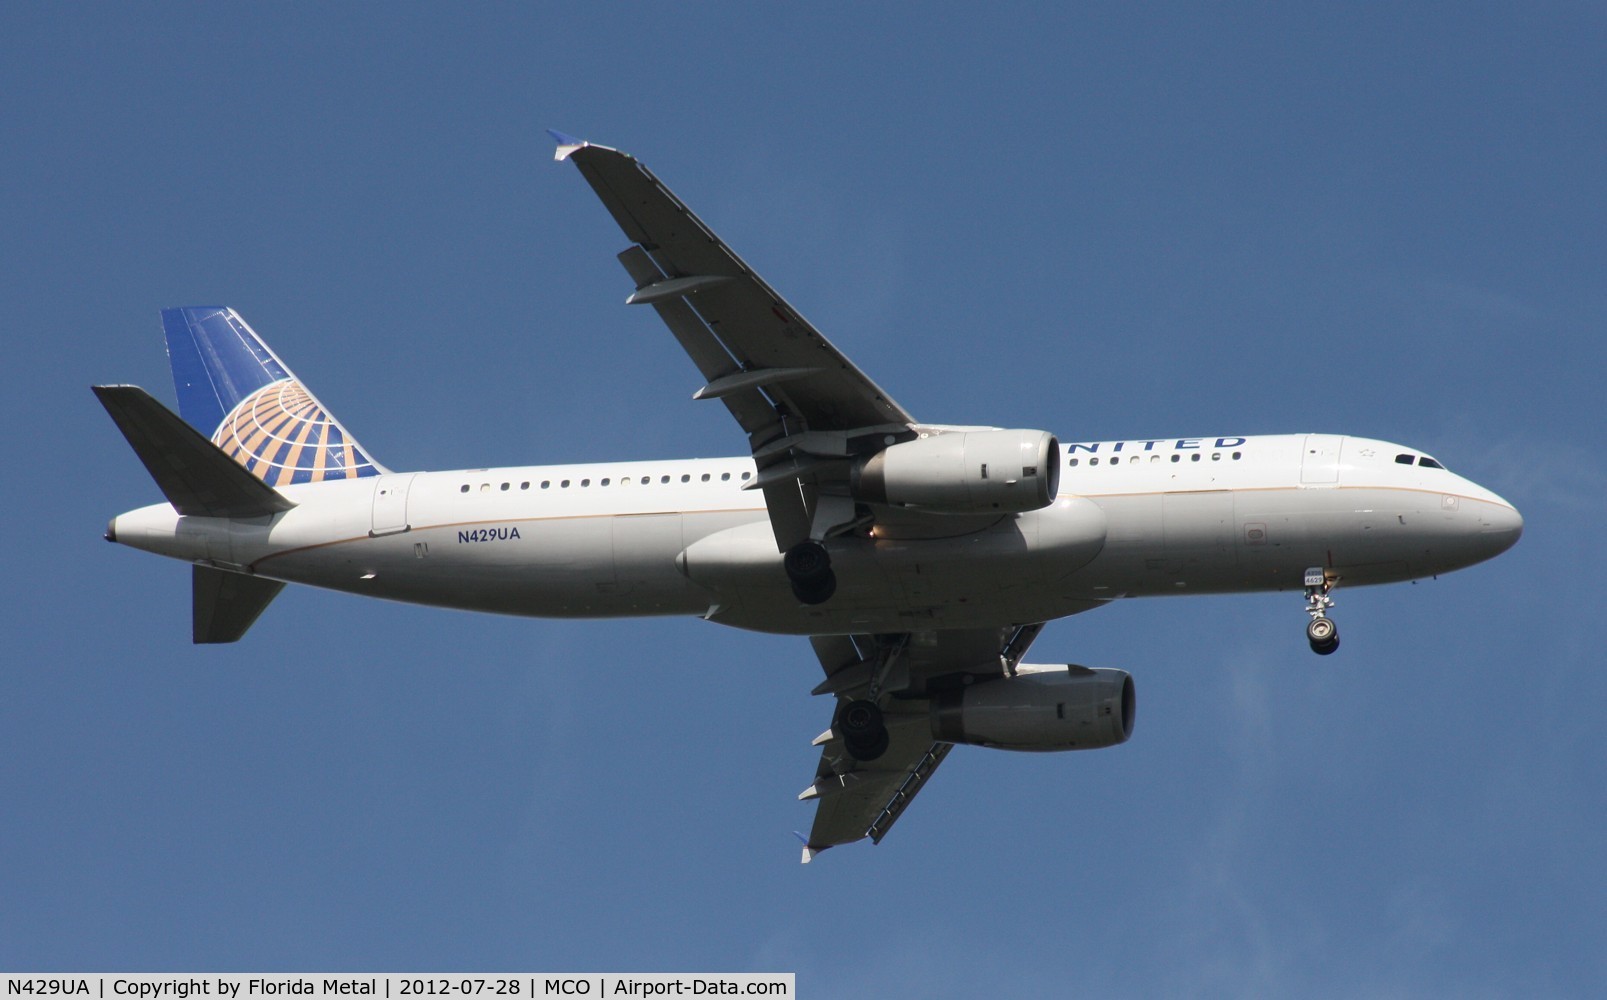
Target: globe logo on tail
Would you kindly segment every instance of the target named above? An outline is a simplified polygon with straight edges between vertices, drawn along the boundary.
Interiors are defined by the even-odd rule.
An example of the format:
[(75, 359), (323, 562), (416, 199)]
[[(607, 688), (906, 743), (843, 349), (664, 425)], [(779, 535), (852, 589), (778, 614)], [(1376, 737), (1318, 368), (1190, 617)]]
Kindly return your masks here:
[(224, 420), (212, 437), (213, 442), (249, 471), (273, 487), (377, 475), (380, 471), (296, 379), (283, 379), (265, 385), (242, 400)]

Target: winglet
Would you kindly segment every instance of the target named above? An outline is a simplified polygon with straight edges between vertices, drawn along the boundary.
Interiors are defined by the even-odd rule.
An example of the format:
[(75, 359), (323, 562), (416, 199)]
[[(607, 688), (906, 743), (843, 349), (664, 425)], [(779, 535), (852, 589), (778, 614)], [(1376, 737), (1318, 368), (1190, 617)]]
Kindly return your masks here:
[(555, 161), (561, 162), (567, 159), (575, 152), (591, 144), (585, 141), (552, 129), (547, 129), (548, 134), (558, 143), (554, 157)]
[(826, 848), (816, 848), (810, 845), (807, 838), (800, 832), (794, 830), (794, 834), (803, 845), (801, 860), (802, 865), (810, 863), (817, 854)]

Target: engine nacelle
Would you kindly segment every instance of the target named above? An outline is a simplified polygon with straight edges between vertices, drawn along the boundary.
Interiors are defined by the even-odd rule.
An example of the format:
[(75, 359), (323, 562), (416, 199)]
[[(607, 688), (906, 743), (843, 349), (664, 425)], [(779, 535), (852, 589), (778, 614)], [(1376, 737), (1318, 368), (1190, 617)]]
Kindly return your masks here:
[(1046, 665), (1020, 664), (1014, 677), (1003, 677), (940, 693), (931, 703), (931, 730), (937, 740), (1015, 750), (1050, 751), (1102, 748), (1126, 742), (1132, 732), (1136, 707), (1134, 684), (1128, 672), (1115, 669), (1092, 669), (1076, 665)]
[(1051, 503), (1057, 494), (1060, 471), (1058, 440), (1048, 432), (1031, 430), (989, 430), (942, 433), (890, 446), (855, 467), (852, 486), (856, 500), (922, 509), (935, 513), (973, 514), (984, 513), (1017, 513), (1040, 509)]

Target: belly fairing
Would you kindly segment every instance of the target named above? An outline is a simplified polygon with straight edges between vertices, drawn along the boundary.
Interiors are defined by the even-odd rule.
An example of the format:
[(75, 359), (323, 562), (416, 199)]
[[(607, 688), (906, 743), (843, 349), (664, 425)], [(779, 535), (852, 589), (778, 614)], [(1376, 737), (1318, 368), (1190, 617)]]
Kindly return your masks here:
[(725, 624), (765, 631), (796, 633), (851, 632), (995, 626), (1066, 616), (1091, 605), (1063, 594), (1057, 584), (1096, 557), (1105, 542), (1105, 517), (1100, 507), (1084, 499), (1067, 497), (1039, 511), (1002, 518), (986, 529), (957, 537), (934, 539), (880, 538), (875, 535), (837, 537), (826, 542), (838, 584), (836, 595), (823, 605), (802, 606), (793, 595), (767, 520), (712, 533), (690, 543), (677, 561), (687, 578), (714, 597), (708, 617)]

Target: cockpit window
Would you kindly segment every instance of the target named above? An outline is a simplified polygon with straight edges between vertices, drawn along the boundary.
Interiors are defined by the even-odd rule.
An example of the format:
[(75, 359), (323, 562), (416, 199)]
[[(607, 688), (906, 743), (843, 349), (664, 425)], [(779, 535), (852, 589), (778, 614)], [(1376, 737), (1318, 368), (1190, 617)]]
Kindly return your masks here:
[(1419, 457), (1418, 465), (1422, 467), (1444, 470), (1444, 466), (1439, 463), (1435, 460), (1427, 456)]
[(1410, 465), (1414, 464), (1415, 456), (1408, 454), (1398, 454), (1395, 458), (1396, 464)]

